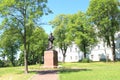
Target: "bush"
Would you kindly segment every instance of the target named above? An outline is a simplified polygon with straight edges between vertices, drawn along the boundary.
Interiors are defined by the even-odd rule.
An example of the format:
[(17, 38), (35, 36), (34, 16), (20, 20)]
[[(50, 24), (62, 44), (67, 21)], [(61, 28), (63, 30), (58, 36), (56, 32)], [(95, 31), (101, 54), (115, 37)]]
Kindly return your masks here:
[(9, 65), (10, 64), (6, 61), (2, 60), (0, 60), (0, 67), (8, 67)]
[(83, 63), (89, 63), (91, 61), (87, 58), (83, 59), (80, 61)]
[(110, 62), (111, 60), (110, 59), (106, 60), (106, 58), (101, 58), (100, 61), (105, 62)]
[(4, 63), (1, 59), (0, 62), (0, 67), (4, 67)]

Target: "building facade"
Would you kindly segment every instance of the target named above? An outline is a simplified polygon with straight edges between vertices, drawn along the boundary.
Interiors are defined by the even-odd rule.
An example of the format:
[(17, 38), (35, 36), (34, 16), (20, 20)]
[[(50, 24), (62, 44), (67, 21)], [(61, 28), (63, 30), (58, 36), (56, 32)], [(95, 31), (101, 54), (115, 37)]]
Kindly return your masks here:
[[(95, 45), (95, 46), (91, 48), (90, 52), (87, 54), (87, 58), (88, 58), (92, 61), (96, 61), (107, 60), (105, 59), (110, 60), (112, 61), (113, 60), (112, 51), (111, 47), (108, 47), (106, 43), (104, 43), (101, 39), (100, 42)], [(72, 45), (69, 46), (66, 53), (65, 62), (77, 62), (83, 59), (84, 57), (82, 50), (81, 52), (80, 50), (74, 42), (73, 41)], [(120, 40), (118, 37), (115, 42), (116, 46), (116, 50), (115, 48), (116, 54), (116, 59), (120, 59)], [(58, 51), (58, 61), (61, 62), (62, 62), (63, 58), (63, 56), (61, 50), (58, 48), (55, 49)]]
[[(73, 41), (72, 45), (69, 46), (66, 52), (65, 62), (77, 62), (83, 58), (84, 57), (83, 54), (79, 49), (76, 44), (75, 45)], [(56, 50), (58, 53), (58, 61), (61, 62), (63, 61), (63, 56), (62, 51), (58, 48), (56, 48)]]

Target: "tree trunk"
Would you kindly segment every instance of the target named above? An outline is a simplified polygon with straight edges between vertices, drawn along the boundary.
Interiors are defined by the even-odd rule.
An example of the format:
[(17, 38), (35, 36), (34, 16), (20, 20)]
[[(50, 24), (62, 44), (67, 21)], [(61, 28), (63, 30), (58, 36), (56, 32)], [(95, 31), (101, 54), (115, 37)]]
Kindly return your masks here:
[(83, 44), (84, 54), (84, 58), (86, 58), (86, 48), (85, 44)]
[(112, 49), (113, 61), (116, 61), (115, 48), (114, 35), (110, 36), (112, 37)]
[(65, 42), (63, 47), (64, 49), (62, 50), (63, 56), (63, 64), (65, 61), (66, 54), (67, 48)]
[(24, 40), (23, 38), (24, 42), (24, 59), (25, 71), (26, 75), (28, 72), (28, 63), (27, 60), (28, 62), (27, 57), (28, 57), (27, 54), (27, 48), (26, 35), (26, 27), (25, 22), (26, 24), (26, 19), (25, 17), (24, 24)]
[(106, 48), (104, 46), (104, 51), (106, 55), (106, 62), (110, 61), (109, 60), (109, 57), (107, 53), (106, 52)]
[(24, 40), (23, 38), (24, 42), (24, 59), (25, 71), (26, 75), (28, 72), (28, 67), (27, 56), (28, 58), (27, 53), (27, 48), (26, 35), (26, 26), (24, 24)]
[[(24, 37), (23, 41), (24, 39), (23, 43), (24, 41), (24, 59), (25, 71), (26, 75), (28, 72), (28, 59), (27, 56), (28, 58), (27, 49), (27, 44), (26, 37), (27, 37), (26, 33), (27, 29), (26, 31), (27, 27), (26, 25), (27, 21), (27, 17), (26, 14), (27, 16), (26, 9), (27, 6), (25, 5), (24, 8), (24, 16), (23, 14), (24, 18), (24, 25), (23, 23), (24, 27), (24, 34), (23, 39)], [(26, 0), (25, 1), (26, 4)]]
[(25, 71), (26, 75), (28, 72), (28, 67), (27, 56), (26, 43), (26, 41), (24, 41), (24, 59)]
[(62, 61), (64, 64), (66, 55), (65, 53), (66, 53), (62, 48), (61, 51), (62, 49), (63, 59)]
[(15, 66), (14, 61), (14, 54), (13, 47), (11, 47), (11, 51), (12, 55), (10, 56), (12, 56), (11, 60), (12, 64), (12, 66)]
[(65, 53), (63, 53), (63, 61), (62, 61), (64, 64), (65, 60), (65, 56), (66, 58)]

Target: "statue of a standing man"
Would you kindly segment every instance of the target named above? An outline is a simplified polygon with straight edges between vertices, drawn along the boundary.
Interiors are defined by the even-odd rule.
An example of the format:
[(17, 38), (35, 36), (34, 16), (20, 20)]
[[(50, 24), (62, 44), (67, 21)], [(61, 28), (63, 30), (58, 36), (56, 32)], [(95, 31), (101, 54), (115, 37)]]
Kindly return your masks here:
[(52, 49), (53, 47), (54, 36), (52, 34), (51, 32), (48, 38), (49, 43), (48, 44), (48, 50)]

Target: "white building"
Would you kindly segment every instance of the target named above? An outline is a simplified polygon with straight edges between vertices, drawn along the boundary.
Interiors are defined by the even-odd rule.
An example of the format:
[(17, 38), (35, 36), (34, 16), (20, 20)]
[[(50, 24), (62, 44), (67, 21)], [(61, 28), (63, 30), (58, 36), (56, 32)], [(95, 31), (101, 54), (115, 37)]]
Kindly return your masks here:
[(89, 59), (93, 61), (98, 61), (103, 60), (107, 58), (110, 60), (113, 60), (112, 52), (111, 48), (106, 45), (103, 41), (100, 41), (96, 46), (91, 49), (91, 51), (89, 55)]
[[(112, 61), (113, 59), (112, 53), (112, 49), (109, 47), (101, 40), (98, 44), (91, 48), (91, 50), (89, 54), (87, 55), (90, 60), (94, 61), (98, 61), (108, 59)], [(83, 58), (84, 57), (83, 52), (81, 52), (75, 43), (72, 43), (72, 45), (68, 47), (66, 54), (65, 62), (77, 62)], [(116, 53), (117, 57), (115, 58), (120, 59), (120, 38), (119, 38), (115, 41), (116, 47)], [(63, 56), (61, 50), (58, 48), (55, 49), (58, 51), (58, 61), (62, 62), (61, 61), (63, 60)]]
[(120, 60), (120, 32), (116, 34), (116, 39), (115, 43), (116, 47), (116, 58)]
[[(66, 52), (65, 62), (77, 62), (83, 58), (83, 54), (79, 49), (76, 44), (73, 43), (71, 46), (69, 46)], [(58, 61), (61, 62), (62, 62), (63, 58), (62, 51), (58, 48), (56, 48), (56, 51), (58, 51)]]

